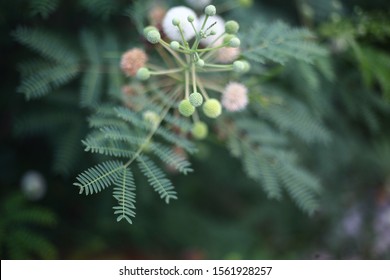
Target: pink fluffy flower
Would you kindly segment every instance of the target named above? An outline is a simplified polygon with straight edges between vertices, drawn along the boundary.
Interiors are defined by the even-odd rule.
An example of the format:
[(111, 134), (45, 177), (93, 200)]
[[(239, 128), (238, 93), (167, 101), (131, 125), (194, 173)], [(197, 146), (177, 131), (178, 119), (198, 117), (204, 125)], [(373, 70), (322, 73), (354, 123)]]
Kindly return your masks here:
[(145, 52), (141, 49), (137, 48), (133, 48), (124, 53), (122, 56), (120, 64), (122, 70), (126, 75), (131, 76), (135, 76), (137, 72), (140, 68), (144, 66), (148, 59), (148, 57)]
[(238, 58), (240, 54), (240, 49), (238, 48), (225, 47), (217, 50), (216, 59), (219, 62), (224, 63), (228, 63), (232, 62)]
[(222, 95), (222, 101), (221, 101), (224, 108), (228, 111), (233, 112), (242, 110), (246, 107), (248, 103), (247, 88), (243, 84), (235, 82), (230, 82), (226, 87)]

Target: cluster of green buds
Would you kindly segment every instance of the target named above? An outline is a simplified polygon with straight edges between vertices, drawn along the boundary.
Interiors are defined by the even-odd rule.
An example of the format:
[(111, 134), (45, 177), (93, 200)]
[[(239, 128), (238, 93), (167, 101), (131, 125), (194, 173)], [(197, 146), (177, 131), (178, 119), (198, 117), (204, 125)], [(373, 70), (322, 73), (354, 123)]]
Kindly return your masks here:
[[(201, 121), (196, 108), (202, 108), (203, 114), (210, 118), (216, 118), (222, 114), (222, 106), (219, 99), (209, 95), (210, 91), (222, 93), (227, 81), (223, 84), (210, 73), (225, 72), (246, 73), (250, 68), (249, 62), (242, 60), (235, 60), (230, 63), (216, 63), (214, 57), (218, 51), (234, 48), (238, 49), (240, 45), (240, 40), (237, 36), (239, 25), (236, 21), (232, 20), (223, 23), (222, 30), (220, 17), (216, 15), (216, 6), (208, 5), (204, 10), (204, 15), (198, 19), (197, 15), (189, 8), (182, 6), (172, 8), (167, 13), (162, 24), (163, 34), (154, 26), (149, 26), (144, 29), (144, 35), (149, 43), (161, 46), (165, 51), (159, 53), (167, 64), (167, 69), (152, 64), (148, 64), (138, 69), (135, 76), (139, 81), (145, 81), (155, 76), (163, 76), (174, 80), (176, 84), (182, 85), (183, 93), (177, 107), (181, 115), (193, 118), (194, 122), (192, 133), (195, 138), (201, 139), (207, 136), (207, 125)], [(166, 58), (167, 53), (170, 57)]]

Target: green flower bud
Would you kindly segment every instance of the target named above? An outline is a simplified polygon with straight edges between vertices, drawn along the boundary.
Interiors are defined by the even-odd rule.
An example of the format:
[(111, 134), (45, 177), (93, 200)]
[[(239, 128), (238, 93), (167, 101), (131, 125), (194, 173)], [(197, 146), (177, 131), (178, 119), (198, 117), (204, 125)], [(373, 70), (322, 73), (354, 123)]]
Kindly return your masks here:
[(224, 36), (223, 41), (224, 44), (229, 43), (231, 39), (236, 38), (234, 35), (228, 34)]
[(216, 118), (221, 114), (222, 110), (222, 109), (221, 105), (219, 101), (215, 99), (208, 99), (203, 105), (203, 111), (207, 117), (212, 118)]
[(206, 15), (210, 16), (214, 16), (216, 13), (216, 7), (213, 5), (209, 5), (207, 6), (206, 6), (204, 11)]
[(179, 103), (179, 107), (178, 108), (180, 113), (184, 116), (188, 117), (192, 115), (195, 111), (195, 107), (192, 105), (188, 99), (184, 99)]
[(236, 37), (232, 38), (229, 42), (229, 46), (232, 47), (236, 48), (240, 46), (240, 40)]
[(241, 62), (245, 65), (244, 66), (243, 72), (245, 73), (249, 71), (250, 71), (251, 67), (250, 63), (249, 62), (244, 60), (244, 61)]
[(208, 133), (208, 128), (206, 124), (204, 122), (198, 121), (199, 122), (195, 122), (191, 130), (191, 132), (192, 136), (196, 139), (201, 140), (207, 137)]
[(180, 20), (178, 18), (174, 18), (172, 19), (172, 23), (174, 26), (178, 26), (180, 24)]
[(232, 20), (225, 22), (225, 32), (228, 34), (235, 34), (237, 33), (239, 29), (239, 25), (236, 21)]
[(213, 36), (216, 35), (216, 31), (215, 30), (211, 30), (209, 34), (209, 35)]
[(151, 74), (150, 73), (149, 69), (145, 68), (146, 67), (142, 67), (137, 71), (136, 76), (136, 78), (142, 81), (148, 80), (149, 79)]
[(156, 113), (152, 111), (148, 110), (143, 113), (143, 119), (147, 121), (154, 127), (155, 127), (159, 124), (160, 120), (160, 116)]
[(202, 105), (203, 101), (203, 97), (200, 93), (196, 92), (194, 92), (190, 94), (189, 99), (190, 103), (195, 107), (198, 107)]
[(143, 31), (144, 36), (147, 37), (147, 35), (149, 32), (155, 30), (153, 31), (158, 31), (158, 29), (154, 26), (148, 26), (144, 28)]
[(205, 63), (203, 59), (198, 59), (198, 61), (196, 63), (197, 66), (202, 67), (203, 67)]
[(170, 47), (174, 50), (179, 50), (180, 48), (180, 43), (176, 41), (172, 41), (170, 44)]
[(241, 61), (235, 61), (233, 64), (233, 71), (238, 73), (242, 73), (245, 72), (245, 63), (244, 63)]
[(190, 23), (194, 21), (195, 17), (194, 19), (194, 16), (190, 15), (187, 17), (188, 22), (190, 22)]
[(146, 38), (150, 43), (155, 44), (159, 42), (161, 38), (161, 36), (160, 32), (156, 29), (157, 30), (152, 30), (147, 33)]

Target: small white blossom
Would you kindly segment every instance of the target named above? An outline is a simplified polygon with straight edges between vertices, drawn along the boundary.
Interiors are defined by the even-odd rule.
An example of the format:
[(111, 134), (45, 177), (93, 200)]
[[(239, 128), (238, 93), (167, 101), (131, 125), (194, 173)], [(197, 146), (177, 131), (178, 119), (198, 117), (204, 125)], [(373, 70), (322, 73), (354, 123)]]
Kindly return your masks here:
[(184, 37), (187, 41), (191, 39), (195, 36), (195, 32), (191, 24), (187, 21), (188, 16), (192, 16), (194, 19), (193, 23), (196, 28), (198, 25), (198, 19), (196, 13), (191, 9), (184, 6), (177, 6), (169, 9), (164, 18), (162, 22), (162, 26), (163, 30), (167, 37), (173, 40), (178, 41), (182, 41), (180, 33), (179, 28), (172, 23), (173, 19), (178, 19), (180, 22), (180, 27), (182, 28)]

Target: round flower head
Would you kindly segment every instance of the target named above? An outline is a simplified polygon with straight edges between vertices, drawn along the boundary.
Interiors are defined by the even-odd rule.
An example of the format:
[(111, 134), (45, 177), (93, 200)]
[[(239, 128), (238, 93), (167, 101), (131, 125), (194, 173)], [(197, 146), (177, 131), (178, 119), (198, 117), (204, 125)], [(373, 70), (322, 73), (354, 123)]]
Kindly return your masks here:
[(216, 14), (216, 7), (213, 5), (209, 5), (205, 7), (204, 11), (206, 15), (211, 16), (215, 16)]
[(194, 138), (200, 140), (206, 138), (208, 133), (208, 128), (206, 124), (204, 122), (198, 121), (199, 122), (195, 122), (191, 130), (191, 133)]
[(203, 101), (203, 97), (200, 93), (196, 92), (194, 92), (190, 94), (189, 99), (190, 103), (195, 107), (198, 107), (202, 105)]
[(240, 53), (240, 49), (239, 48), (235, 48), (225, 47), (217, 50), (216, 56), (216, 60), (219, 62), (224, 63), (229, 63), (234, 61), (239, 57)]
[(208, 99), (203, 105), (203, 111), (207, 117), (212, 118), (217, 118), (222, 112), (222, 110), (220, 102), (218, 100), (211, 98), (212, 99)]
[(248, 102), (247, 89), (243, 84), (235, 82), (230, 82), (226, 87), (222, 95), (222, 104), (224, 108), (228, 111), (232, 112), (239, 111), (243, 109), (247, 106)]
[(185, 40), (189, 40), (195, 36), (195, 32), (190, 24), (187, 19), (189, 15), (194, 18), (193, 22), (194, 26), (198, 26), (198, 21), (197, 16), (193, 10), (189, 8), (182, 6), (178, 6), (172, 8), (168, 10), (162, 22), (162, 26), (163, 30), (167, 37), (171, 39), (171, 40), (182, 41), (182, 39), (178, 27), (173, 25), (173, 20), (178, 20), (182, 29)]
[(184, 116), (188, 117), (192, 115), (195, 111), (195, 107), (192, 105), (188, 99), (184, 99), (179, 103), (179, 107), (178, 108), (180, 113)]
[(187, 4), (189, 5), (195, 9), (202, 9), (204, 8), (211, 3), (211, 0), (186, 0)]
[[(215, 35), (212, 35), (205, 38), (201, 40), (202, 43), (207, 46), (214, 42), (219, 36), (225, 32), (225, 21), (220, 16), (216, 15), (215, 16), (209, 17), (205, 26), (206, 30), (209, 26), (214, 25), (206, 32), (210, 32), (211, 30), (215, 31)], [(203, 15), (199, 18), (199, 22), (198, 29), (200, 29), (204, 21), (205, 17), (205, 15)]]
[(128, 76), (135, 76), (137, 72), (140, 68), (144, 66), (147, 61), (148, 58), (145, 52), (141, 49), (137, 48), (133, 48), (124, 53), (122, 56), (120, 64), (122, 71)]

